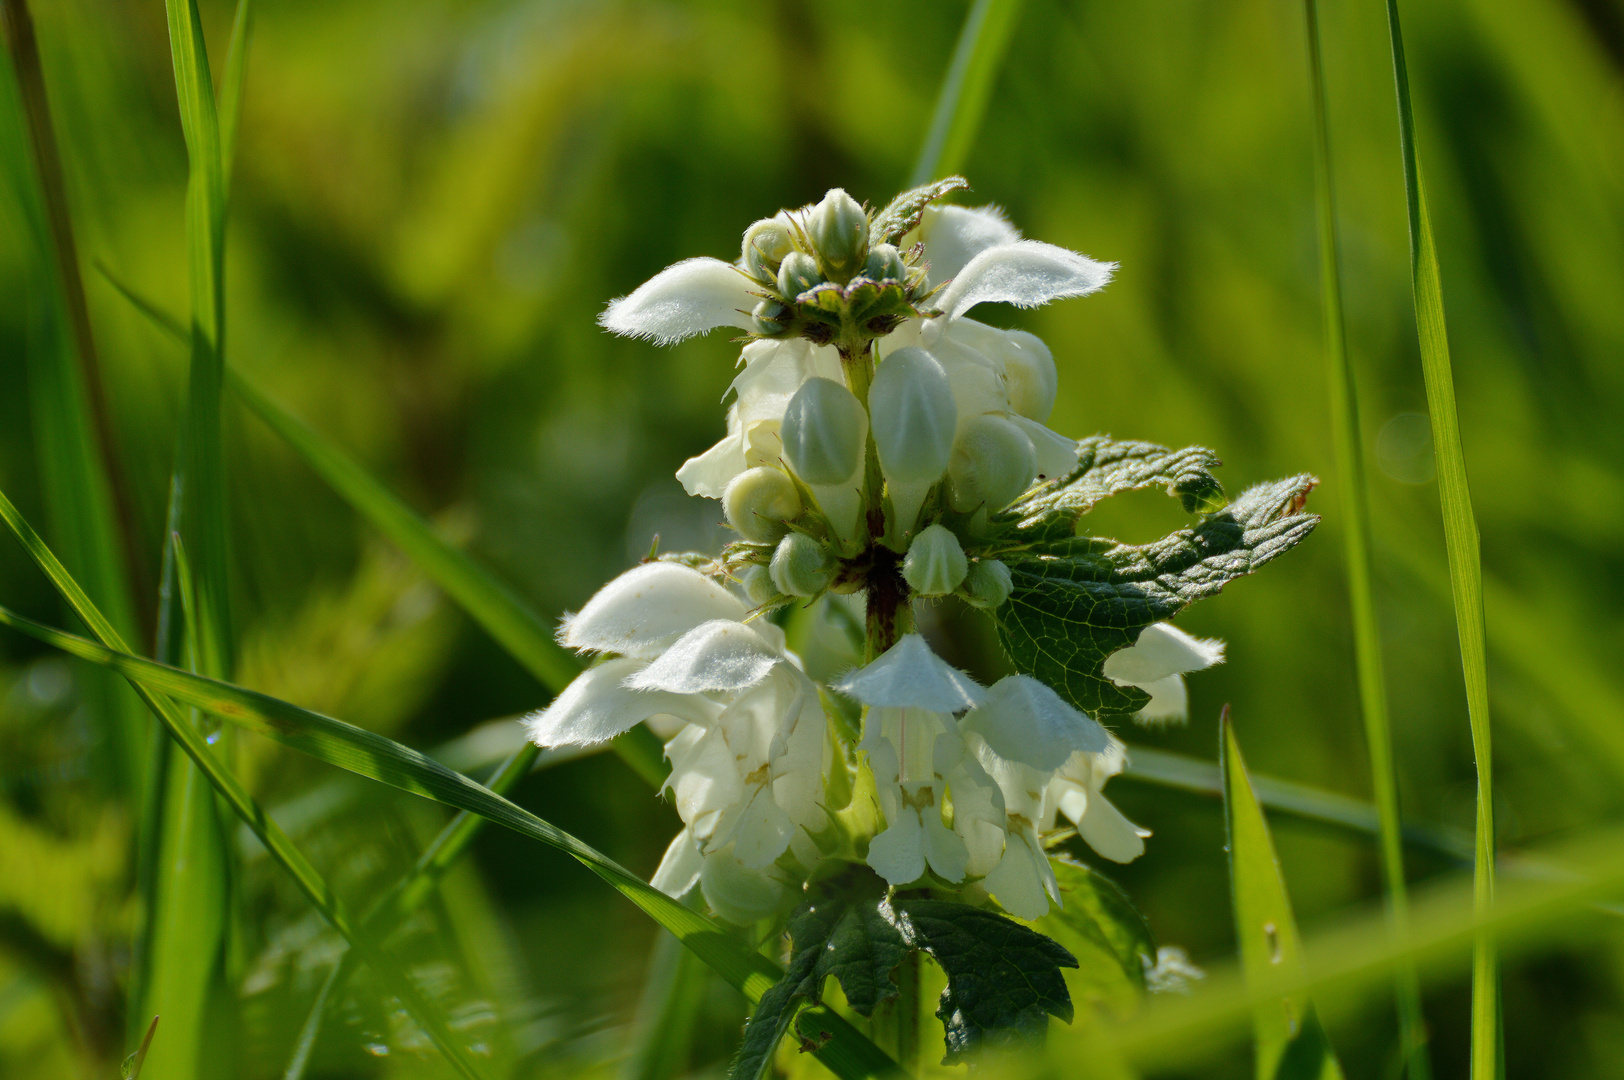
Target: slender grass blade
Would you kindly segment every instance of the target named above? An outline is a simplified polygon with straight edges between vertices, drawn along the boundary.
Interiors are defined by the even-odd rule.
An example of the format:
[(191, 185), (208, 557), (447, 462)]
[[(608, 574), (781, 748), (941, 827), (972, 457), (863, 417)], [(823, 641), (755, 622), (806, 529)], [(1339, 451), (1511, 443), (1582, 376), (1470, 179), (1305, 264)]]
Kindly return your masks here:
[(911, 188), (961, 171), (982, 122), (997, 73), (1005, 57), (1022, 5), (1022, 0), (975, 0), (966, 18), (936, 101), (924, 144), (915, 165), (909, 184)]
[[(1301, 943), (1269, 829), (1245, 768), (1227, 711), (1221, 723), (1221, 762), (1225, 783), (1225, 811), (1232, 896), (1240, 962), (1250, 989), (1281, 988), (1284, 976), (1300, 974), (1304, 967)], [(1342, 1072), (1323, 1037), (1316, 1046), (1298, 1040), (1318, 1027), (1308, 996), (1283, 991), (1260, 1002), (1254, 1013), (1255, 1074), (1259, 1080), (1274, 1080), (1284, 1060), (1291, 1056), (1293, 1075), (1320, 1080), (1341, 1080)], [(1296, 1057), (1311, 1056), (1308, 1065), (1295, 1064)]]
[[(1496, 886), (1492, 743), (1486, 661), (1486, 632), (1478, 529), (1472, 504), (1458, 420), (1438, 261), (1416, 144), (1414, 115), (1397, 0), (1386, 0), (1394, 72), (1410, 238), (1412, 287), (1451, 583), (1477, 775), (1475, 886), (1474, 897), (1480, 916), (1494, 904)], [(1484, 935), (1474, 949), (1472, 1003), (1471, 1080), (1498, 1080), (1503, 1069), (1498, 964), (1492, 940)]]
[[(1355, 379), (1348, 353), (1342, 298), (1341, 269), (1326, 85), (1323, 68), (1317, 0), (1304, 0), (1314, 133), (1315, 185), (1323, 317), (1339, 500), (1344, 519), (1342, 527), (1361, 710), (1371, 764), (1373, 793), (1380, 824), (1379, 835), (1384, 896), (1396, 933), (1402, 936), (1409, 913), (1398, 790), (1373, 582), (1369, 499)], [(1430, 1080), (1431, 1073), (1418, 985), (1413, 974), (1400, 970), (1395, 985), (1402, 1054), (1412, 1080)]]

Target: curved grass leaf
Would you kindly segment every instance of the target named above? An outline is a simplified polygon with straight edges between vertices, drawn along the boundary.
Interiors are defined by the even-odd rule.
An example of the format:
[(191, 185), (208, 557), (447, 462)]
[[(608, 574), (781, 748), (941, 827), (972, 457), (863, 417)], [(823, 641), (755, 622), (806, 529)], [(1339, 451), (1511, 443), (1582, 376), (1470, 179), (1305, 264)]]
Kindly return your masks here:
[(1021, 0), (976, 0), (966, 18), (936, 101), (927, 135), (914, 168), (910, 185), (923, 185), (940, 176), (960, 171), (985, 115), (995, 76), (1006, 54), (1021, 8)]
[[(671, 899), (593, 848), (501, 796), (415, 750), (384, 737), (264, 695), (127, 653), (116, 633), (2, 493), (0, 515), (55, 586), (106, 645), (43, 626), (0, 607), (0, 621), (72, 654), (112, 668), (129, 679), (224, 796), (324, 913), (341, 921), (334, 924), (383, 973), (394, 969), (362, 938), (352, 937), (353, 925), (333, 904), (337, 902), (279, 828), (213, 758), (199, 734), (177, 714), (169, 699), (188, 704), (338, 767), (485, 818), (565, 851), (597, 874), (680, 939), (749, 999), (757, 1002), (783, 973), (771, 960), (747, 948), (712, 921)], [(819, 1019), (832, 1033), (829, 1045), (841, 1044), (837, 1058), (854, 1071), (839, 1074), (850, 1079), (885, 1074), (895, 1069), (894, 1063), (840, 1017), (830, 1014)], [(407, 983), (396, 990), (408, 1004), (414, 992)]]
[(622, 1080), (671, 1080), (686, 1073), (697, 1020), (713, 975), (700, 959), (672, 936), (663, 933), (655, 944), (640, 1009), (634, 1044), (621, 1074)]
[[(1394, 72), (1410, 241), (1412, 288), (1459, 643), (1477, 775), (1475, 899), (1480, 915), (1495, 902), (1495, 830), (1493, 814), (1492, 745), (1486, 661), (1486, 636), (1479, 534), (1473, 509), (1460, 434), (1437, 255), (1415, 140), (1415, 124), (1397, 0), (1386, 0)], [(1497, 1080), (1503, 1070), (1498, 963), (1491, 941), (1485, 936), (1473, 952), (1471, 1080)]]
[[(1249, 780), (1227, 711), (1221, 723), (1221, 764), (1225, 785), (1225, 811), (1233, 908), (1241, 965), (1249, 986), (1263, 990), (1281, 986), (1283, 977), (1300, 973), (1303, 968), (1301, 943), (1269, 829)], [(1255, 1073), (1259, 1080), (1273, 1080), (1300, 1035), (1318, 1025), (1306, 994), (1282, 993), (1277, 999), (1260, 1004), (1253, 1013)], [(1298, 1074), (1328, 1080), (1341, 1080), (1341, 1070), (1327, 1047), (1312, 1059), (1313, 1072)], [(1313, 1045), (1293, 1049), (1292, 1070), (1302, 1069), (1298, 1059), (1315, 1053)]]

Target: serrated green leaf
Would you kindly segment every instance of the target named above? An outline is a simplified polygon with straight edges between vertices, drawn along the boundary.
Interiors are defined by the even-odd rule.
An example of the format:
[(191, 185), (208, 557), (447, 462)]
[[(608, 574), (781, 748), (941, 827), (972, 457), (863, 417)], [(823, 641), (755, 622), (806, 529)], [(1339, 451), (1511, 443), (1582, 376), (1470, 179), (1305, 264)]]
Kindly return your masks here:
[(1087, 991), (1085, 999), (1111, 1006), (1120, 1013), (1126, 1011), (1144, 990), (1146, 965), (1154, 963), (1158, 946), (1148, 923), (1119, 886), (1087, 866), (1065, 855), (1051, 859), (1063, 901), (1034, 923), (1034, 929), (1057, 941), (1078, 959), (1078, 971), (1067, 983)]
[(981, 1048), (1041, 1044), (1051, 1015), (1070, 1022), (1074, 1009), (1060, 968), (1077, 966), (1077, 960), (1061, 945), (1038, 932), (997, 913), (949, 901), (920, 899), (898, 903), (895, 910), (906, 919), (909, 936), (943, 968), (948, 980), (936, 1013), (944, 1027), (947, 1065), (957, 1063)]
[(927, 207), (932, 203), (955, 191), (969, 189), (969, 182), (961, 176), (950, 177), (913, 188), (898, 195), (873, 218), (870, 228), (871, 243), (895, 243), (918, 226)]
[(1119, 441), (1103, 434), (1078, 441), (1078, 467), (1071, 473), (1038, 486), (998, 516), (998, 522), (1012, 522), (1027, 535), (1067, 537), (1075, 534), (1077, 520), (1103, 499), (1127, 491), (1162, 486), (1169, 496), (1179, 498), (1187, 513), (1212, 513), (1222, 508), (1226, 501), (1222, 486), (1211, 470), (1222, 464), (1215, 453), (1207, 448), (1195, 446), (1174, 450), (1149, 442)]
[(1018, 670), (1039, 678), (1078, 707), (1094, 715), (1128, 714), (1142, 708), (1149, 696), (1135, 687), (1118, 687), (1101, 674), (1102, 663), (1112, 653), (1133, 643), (1146, 625), (1169, 618), (1194, 601), (1216, 594), (1230, 581), (1250, 573), (1302, 541), (1318, 522), (1318, 516), (1301, 512), (1316, 479), (1303, 475), (1250, 488), (1230, 505), (1193, 528), (1179, 531), (1151, 544), (1138, 546), (1084, 537), (1048, 543), (1043, 549), (1003, 555), (1014, 585), (1009, 600), (993, 612), (1000, 639)]
[[(1234, 918), (1241, 963), (1249, 989), (1266, 991), (1273, 986), (1287, 987), (1292, 980), (1301, 978), (1305, 970), (1301, 943), (1270, 832), (1245, 768), (1233, 729), (1226, 719), (1221, 725), (1221, 763), (1225, 784), (1225, 809)], [(1284, 992), (1279, 998), (1263, 1003), (1254, 1012), (1255, 1073), (1259, 1080), (1273, 1080), (1291, 1043), (1313, 1023), (1307, 994)], [(1327, 1047), (1311, 1061), (1328, 1061), (1326, 1075), (1340, 1080), (1341, 1073)], [(1294, 1053), (1306, 1057), (1313, 1053), (1310, 1039)]]

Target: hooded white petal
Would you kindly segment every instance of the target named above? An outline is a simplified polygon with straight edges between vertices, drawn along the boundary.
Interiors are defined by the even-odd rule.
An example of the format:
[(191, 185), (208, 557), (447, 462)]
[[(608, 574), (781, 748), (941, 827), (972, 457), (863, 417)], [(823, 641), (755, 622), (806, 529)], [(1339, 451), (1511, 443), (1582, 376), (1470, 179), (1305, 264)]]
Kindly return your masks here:
[(977, 732), (998, 756), (1049, 773), (1063, 765), (1075, 752), (1101, 753), (1109, 746), (1110, 736), (1102, 726), (1061, 699), (1054, 691), (1033, 677), (1013, 674), (1000, 680), (987, 691), (984, 702), (961, 720), (960, 730)]
[(985, 249), (968, 262), (934, 301), (949, 320), (986, 301), (1008, 302), (1019, 307), (1034, 307), (1059, 299), (1087, 295), (1103, 287), (1110, 278), (1116, 264), (1103, 263), (1056, 246), (1035, 241), (1026, 240)]
[(761, 683), (784, 658), (748, 626), (736, 620), (716, 619), (696, 627), (666, 649), (659, 658), (626, 679), (625, 685), (635, 690), (656, 690), (679, 694), (695, 694), (741, 690)]
[(1012, 833), (1001, 860), (981, 883), (1010, 914), (1025, 919), (1036, 919), (1048, 913), (1051, 895), (1059, 903), (1059, 890), (1048, 857), (1031, 827), (1027, 826), (1018, 833)]
[(1118, 650), (1105, 659), (1102, 670), (1104, 675), (1119, 685), (1134, 685), (1144, 687), (1173, 675), (1203, 669), (1224, 661), (1224, 645), (1222, 641), (1196, 638), (1166, 622), (1149, 625), (1142, 630), (1134, 645)]
[(982, 700), (984, 691), (976, 682), (939, 658), (919, 634), (909, 634), (872, 663), (847, 676), (836, 688), (867, 705), (922, 709), (947, 714), (972, 708)]
[(731, 264), (715, 259), (702, 257), (685, 260), (665, 269), (627, 296), (612, 301), (598, 319), (601, 326), (619, 335), (651, 339), (664, 346), (723, 325), (749, 330), (754, 325), (749, 314), (757, 299), (750, 294), (751, 282)]
[(866, 863), (890, 884), (906, 884), (923, 876), (927, 864), (922, 835), (923, 827), (917, 814), (909, 810), (894, 817), (888, 816), (888, 827), (870, 841)]
[(743, 620), (748, 612), (743, 602), (711, 579), (687, 566), (669, 562), (652, 562), (635, 567), (612, 580), (596, 593), (578, 613), (564, 617), (559, 638), (563, 645), (582, 651), (612, 652), (640, 659), (654, 659), (679, 638), (698, 625), (712, 619)]
[(1067, 476), (1078, 464), (1078, 441), (1060, 434), (1040, 423), (1021, 415), (1012, 415), (1010, 420), (1029, 437), (1033, 445), (1037, 475), (1043, 479)]
[(1151, 696), (1150, 702), (1134, 716), (1141, 723), (1153, 725), (1180, 722), (1189, 719), (1188, 692), (1183, 675), (1170, 675), (1165, 678), (1142, 686)]
[(973, 208), (936, 204), (925, 210), (918, 232), (918, 238), (925, 243), (925, 257), (929, 267), (928, 282), (933, 286), (954, 278), (972, 258), (987, 248), (1014, 243), (1021, 239), (1020, 233), (995, 206)]
[(1102, 856), (1118, 863), (1129, 863), (1144, 853), (1144, 840), (1151, 834), (1130, 821), (1102, 795), (1096, 792), (1089, 798), (1086, 810), (1075, 823), (1079, 836)]
[[(702, 454), (688, 459), (675, 475), (689, 495), (721, 499), (730, 481), (749, 467), (741, 433), (735, 430)], [(736, 417), (736, 409), (730, 409), (730, 420)]]
[(649, 884), (656, 889), (674, 898), (680, 898), (689, 892), (699, 881), (703, 862), (703, 858), (688, 829), (684, 828), (673, 838)]
[(642, 692), (622, 686), (625, 679), (645, 666), (642, 661), (617, 657), (581, 674), (546, 708), (523, 719), (529, 739), (542, 748), (569, 745), (595, 745), (607, 741), (656, 714), (667, 714), (694, 723), (707, 723), (718, 710), (707, 701), (684, 695)]

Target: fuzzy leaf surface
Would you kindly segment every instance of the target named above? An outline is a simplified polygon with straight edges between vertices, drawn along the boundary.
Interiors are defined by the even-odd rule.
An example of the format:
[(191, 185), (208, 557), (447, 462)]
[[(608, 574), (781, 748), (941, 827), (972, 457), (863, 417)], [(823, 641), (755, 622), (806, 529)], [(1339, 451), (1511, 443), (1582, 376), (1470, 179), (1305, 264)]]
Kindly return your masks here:
[(1110, 654), (1135, 642), (1144, 626), (1170, 618), (1189, 604), (1217, 593), (1230, 581), (1249, 574), (1302, 541), (1319, 521), (1318, 516), (1301, 512), (1316, 478), (1302, 475), (1250, 488), (1230, 505), (1195, 526), (1142, 546), (1089, 537), (1051, 540), (1026, 550), (1001, 555), (1011, 571), (1013, 588), (1009, 600), (994, 612), (1000, 640), (1019, 671), (1040, 679), (1081, 709), (1096, 716), (1137, 712), (1149, 697), (1135, 686), (1119, 687), (1102, 675), (1102, 663)]
[(1222, 463), (1214, 452), (1198, 445), (1175, 450), (1149, 442), (1119, 441), (1107, 435), (1093, 435), (1078, 442), (1078, 467), (1069, 474), (1039, 486), (999, 515), (1003, 521), (1012, 521), (1025, 537), (1068, 537), (1075, 534), (1076, 521), (1103, 499), (1122, 492), (1160, 486), (1170, 495), (1179, 498), (1187, 513), (1207, 513), (1221, 509), (1226, 500), (1223, 488), (1211, 471)]
[(956, 190), (968, 189), (970, 185), (963, 177), (953, 176), (909, 190), (898, 195), (873, 219), (870, 229), (871, 243), (894, 243), (918, 226), (927, 206)]

